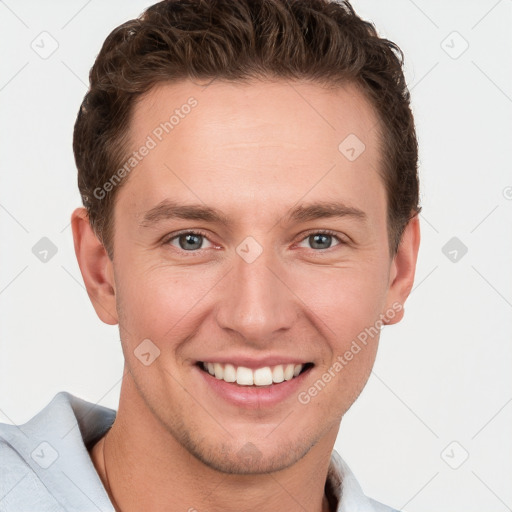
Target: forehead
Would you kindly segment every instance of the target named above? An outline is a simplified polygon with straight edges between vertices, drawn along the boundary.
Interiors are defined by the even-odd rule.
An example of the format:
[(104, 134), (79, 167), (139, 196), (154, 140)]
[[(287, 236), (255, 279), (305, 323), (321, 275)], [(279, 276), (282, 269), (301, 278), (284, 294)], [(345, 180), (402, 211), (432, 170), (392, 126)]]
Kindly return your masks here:
[[(283, 203), (300, 200), (300, 196), (322, 194), (333, 200), (341, 193), (350, 203), (358, 194), (363, 202), (374, 200), (367, 192), (369, 188), (383, 188), (379, 175), (380, 155), (377, 115), (361, 92), (353, 84), (329, 90), (313, 83), (293, 81), (255, 81), (243, 84), (216, 80), (206, 87), (187, 81), (157, 85), (136, 103), (130, 123), (129, 138), (134, 151), (145, 145), (151, 147), (130, 174), (127, 186), (120, 192), (131, 209), (139, 211), (175, 194), (196, 201), (244, 207), (257, 212), (263, 201)], [(383, 189), (376, 192), (382, 196)]]
[(188, 80), (159, 84), (138, 99), (134, 107), (130, 127), (133, 141), (149, 133), (164, 131), (163, 136), (172, 132), (176, 137), (187, 128), (194, 130), (195, 135), (204, 139), (208, 138), (213, 144), (226, 141), (233, 145), (239, 143), (272, 141), (276, 135), (280, 142), (287, 142), (293, 146), (298, 146), (297, 142), (310, 138), (312, 146), (319, 139), (324, 139), (329, 132), (328, 142), (336, 149), (339, 138), (350, 133), (359, 133), (361, 137), (367, 137), (369, 128), (376, 127), (377, 119), (374, 110), (356, 85), (348, 83), (344, 86), (327, 88), (315, 83), (304, 81), (265, 81), (255, 80), (245, 83), (230, 82), (217, 79), (204, 87)]

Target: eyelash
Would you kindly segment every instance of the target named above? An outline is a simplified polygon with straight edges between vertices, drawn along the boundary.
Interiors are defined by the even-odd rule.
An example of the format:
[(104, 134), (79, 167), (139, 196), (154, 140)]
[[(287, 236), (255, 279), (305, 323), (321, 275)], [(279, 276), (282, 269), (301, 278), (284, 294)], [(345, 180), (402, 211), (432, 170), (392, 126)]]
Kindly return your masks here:
[[(319, 234), (326, 235), (330, 236), (339, 242), (338, 246), (347, 245), (348, 243), (347, 237), (343, 238), (337, 233), (333, 231), (329, 230), (312, 230), (303, 235), (299, 242), (302, 242), (312, 235)], [(330, 247), (326, 249), (309, 249), (316, 253), (325, 253), (331, 249), (334, 249), (337, 245)]]
[[(329, 230), (313, 230), (303, 235), (299, 242), (302, 242), (312, 235), (319, 234), (331, 236), (339, 242), (339, 245), (347, 245), (348, 241), (339, 236), (340, 235), (333, 231)], [(170, 245), (170, 242), (180, 237), (180, 236), (189, 234), (202, 236), (208, 240), (209, 240), (207, 233), (200, 230), (186, 230), (171, 235), (165, 238), (162, 245)], [(187, 251), (176, 247), (174, 248), (184, 253), (188, 253), (190, 255), (199, 254), (202, 249)], [(337, 246), (333, 246), (326, 249), (309, 249), (316, 253), (324, 253)]]

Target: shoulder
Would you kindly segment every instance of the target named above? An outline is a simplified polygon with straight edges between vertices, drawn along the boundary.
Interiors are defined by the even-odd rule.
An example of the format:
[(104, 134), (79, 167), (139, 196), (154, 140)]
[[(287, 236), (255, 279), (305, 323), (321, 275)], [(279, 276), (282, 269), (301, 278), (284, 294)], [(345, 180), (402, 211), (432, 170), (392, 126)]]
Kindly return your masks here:
[[(42, 411), (25, 424), (15, 425), (0, 423), (0, 482), (1, 510), (7, 512), (25, 510), (29, 507), (43, 511), (65, 511), (47, 490), (42, 480), (38, 474), (38, 469), (50, 463), (54, 455), (38, 438), (38, 433), (44, 437), (44, 431), (39, 423)], [(63, 400), (62, 395), (57, 401)], [(55, 397), (50, 404), (55, 401), (57, 397)]]
[[(30, 462), (15, 447), (11, 445), (4, 439), (0, 437), (0, 486), (1, 508), (2, 512), (17, 512), (21, 510), (28, 510), (31, 508), (42, 512), (45, 511), (60, 512), (65, 510), (46, 489), (43, 483), (31, 466)], [(0, 431), (3, 435), (3, 430), (0, 426)]]
[(40, 512), (54, 512), (88, 510), (91, 505), (90, 501), (84, 503), (84, 496), (95, 497), (94, 501), (105, 506), (100, 510), (113, 510), (88, 453), (86, 445), (101, 437), (111, 425), (115, 417), (115, 411), (85, 401), (66, 392), (60, 392), (37, 414), (27, 422), (21, 425), (0, 424), (0, 492), (2, 512), (18, 512), (22, 510), (36, 510)]

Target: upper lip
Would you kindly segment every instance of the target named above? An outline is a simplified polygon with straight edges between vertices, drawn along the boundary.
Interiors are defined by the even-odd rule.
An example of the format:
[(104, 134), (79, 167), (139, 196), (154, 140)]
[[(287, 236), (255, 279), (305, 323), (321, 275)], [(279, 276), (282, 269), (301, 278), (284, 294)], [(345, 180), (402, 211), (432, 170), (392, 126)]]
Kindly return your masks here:
[(257, 358), (245, 356), (239, 356), (231, 355), (221, 356), (215, 355), (217, 356), (207, 357), (198, 361), (205, 362), (227, 364), (231, 364), (236, 367), (240, 366), (248, 368), (255, 369), (269, 366), (269, 367), (273, 366), (291, 364), (298, 365), (300, 364), (304, 365), (308, 363), (313, 363), (310, 361), (305, 361), (289, 356), (269, 356), (262, 358)]

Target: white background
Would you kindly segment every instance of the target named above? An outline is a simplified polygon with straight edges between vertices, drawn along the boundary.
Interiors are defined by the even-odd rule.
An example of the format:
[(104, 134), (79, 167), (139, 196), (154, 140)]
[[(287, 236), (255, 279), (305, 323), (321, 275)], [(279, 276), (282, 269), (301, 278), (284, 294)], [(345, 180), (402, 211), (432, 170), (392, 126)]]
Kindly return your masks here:
[[(406, 75), (412, 94), (420, 146), (422, 194), (422, 241), (415, 288), (406, 306), (406, 316), (401, 324), (383, 329), (377, 362), (366, 389), (343, 420), (336, 447), (349, 464), (367, 494), (387, 504), (413, 512), (431, 511), (502, 512), (512, 509), (512, 344), (512, 176), (510, 158), (512, 154), (512, 1), (357, 0), (353, 5), (361, 16), (374, 22), (382, 35), (396, 42), (406, 54)], [(71, 211), (80, 204), (72, 148), (72, 130), (78, 107), (86, 91), (88, 72), (105, 37), (117, 25), (136, 16), (151, 3), (143, 1), (8, 1), (0, 3), (0, 42), (3, 50), (0, 71), (0, 234), (0, 422), (23, 423), (45, 406), (58, 391), (65, 390), (92, 402), (116, 408), (122, 371), (122, 358), (117, 327), (103, 325), (96, 316), (85, 291), (74, 254), (69, 223)], [(30, 45), (45, 30), (59, 45), (48, 59), (41, 58)], [(31, 251), (42, 237), (50, 238), (58, 252), (44, 264)], [(469, 249), (453, 263), (441, 249), (454, 236)]]

